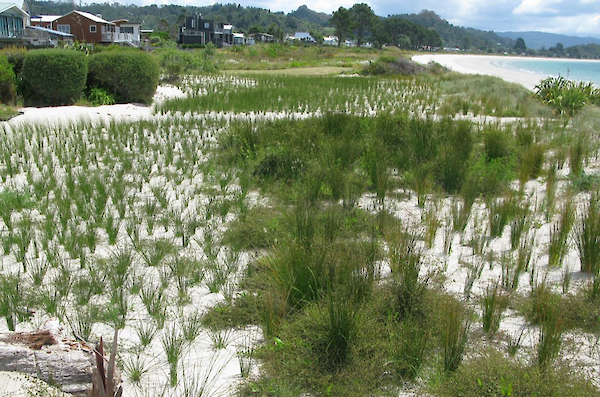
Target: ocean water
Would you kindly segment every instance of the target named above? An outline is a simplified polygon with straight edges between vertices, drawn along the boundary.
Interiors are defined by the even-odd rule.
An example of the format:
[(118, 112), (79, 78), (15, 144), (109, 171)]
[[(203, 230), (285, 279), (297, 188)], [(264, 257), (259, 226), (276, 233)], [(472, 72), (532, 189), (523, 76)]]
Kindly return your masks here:
[(539, 75), (540, 79), (551, 76), (555, 77), (560, 76), (558, 75), (577, 81), (593, 82), (595, 87), (600, 87), (600, 61), (575, 60), (561, 59), (536, 59), (531, 58), (527, 59), (517, 59), (519, 60), (509, 59), (491, 62), (496, 66), (508, 69)]

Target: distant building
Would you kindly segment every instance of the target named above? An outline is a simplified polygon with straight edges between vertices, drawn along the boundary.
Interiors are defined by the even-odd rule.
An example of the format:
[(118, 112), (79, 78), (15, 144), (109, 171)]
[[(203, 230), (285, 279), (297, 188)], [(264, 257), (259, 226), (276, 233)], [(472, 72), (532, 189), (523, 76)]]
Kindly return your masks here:
[(69, 43), (74, 41), (74, 35), (57, 31), (39, 26), (26, 26), (23, 31), (23, 42), (28, 45), (34, 47), (57, 47), (60, 41)]
[(114, 42), (114, 35), (116, 31), (116, 27), (115, 23), (107, 21), (100, 17), (90, 13), (75, 10), (67, 14), (58, 18), (52, 22), (52, 29), (60, 32), (74, 35), (75, 40), (86, 43), (103, 44), (109, 44)]
[(52, 23), (57, 19), (61, 17), (60, 15), (39, 15), (41, 16), (31, 17), (31, 26), (37, 26), (42, 27), (48, 29), (52, 29)]
[(22, 8), (18, 5), (14, 3), (0, 3), (0, 46), (13, 45), (22, 43), (22, 35), (24, 27), (30, 25), (30, 15)]
[(141, 46), (141, 24), (139, 23), (130, 22), (126, 19), (119, 19), (121, 20), (110, 21), (116, 25), (116, 30), (114, 36), (114, 42), (119, 43), (124, 43), (138, 47)]
[(294, 39), (297, 40), (301, 41), (305, 43), (317, 43), (317, 41), (307, 32), (295, 32)]
[(275, 41), (274, 36), (266, 33), (252, 33), (254, 34), (250, 34), (250, 36), (255, 42), (264, 43), (272, 43)]
[(232, 25), (224, 24), (226, 23), (202, 19), (200, 13), (186, 18), (184, 27), (180, 25), (178, 41), (179, 44), (201, 44), (203, 45), (211, 42), (220, 47), (222, 46), (233, 45), (233, 40)]
[(327, 36), (323, 38), (323, 45), (336, 46), (337, 46), (339, 41), (337, 36)]

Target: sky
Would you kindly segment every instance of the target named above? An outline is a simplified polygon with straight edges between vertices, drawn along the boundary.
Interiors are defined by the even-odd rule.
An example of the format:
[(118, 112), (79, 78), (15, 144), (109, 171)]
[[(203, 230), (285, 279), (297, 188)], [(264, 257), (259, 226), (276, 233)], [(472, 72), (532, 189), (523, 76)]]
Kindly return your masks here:
[[(252, 6), (289, 13), (302, 5), (307, 5), (310, 9), (321, 12), (330, 13), (342, 6), (348, 8), (357, 2), (367, 2), (377, 15), (384, 16), (394, 14), (417, 13), (424, 9), (433, 11), (456, 26), (471, 27), (484, 30), (503, 31), (540, 31), (579, 36), (591, 36), (600, 38), (600, 0), (417, 0), (339, 0), (335, 1), (317, 0), (156, 0), (129, 0), (138, 5), (161, 4), (177, 4), (195, 6), (211, 5), (217, 2), (225, 4), (235, 2), (244, 6)], [(129, 4), (128, 0), (120, 2)]]

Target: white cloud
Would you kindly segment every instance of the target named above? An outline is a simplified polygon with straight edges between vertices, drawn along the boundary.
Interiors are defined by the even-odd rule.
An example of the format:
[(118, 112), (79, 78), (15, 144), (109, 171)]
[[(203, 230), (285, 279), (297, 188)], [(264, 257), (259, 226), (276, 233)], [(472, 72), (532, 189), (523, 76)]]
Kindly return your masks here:
[(523, 0), (521, 4), (514, 9), (513, 9), (512, 13), (516, 15), (527, 14), (555, 14), (559, 12), (557, 8), (551, 8), (548, 6), (562, 2), (559, 0)]
[(544, 26), (541, 27), (542, 30), (547, 32), (564, 34), (582, 36), (600, 36), (600, 13), (596, 13), (592, 14), (581, 14), (572, 16), (560, 17), (553, 18), (544, 22)]

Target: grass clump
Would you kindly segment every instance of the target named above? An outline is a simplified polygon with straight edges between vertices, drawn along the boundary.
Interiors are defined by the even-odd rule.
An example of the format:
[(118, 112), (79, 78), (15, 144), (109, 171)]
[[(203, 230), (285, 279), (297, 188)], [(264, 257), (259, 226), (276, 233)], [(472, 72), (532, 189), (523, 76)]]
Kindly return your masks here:
[(600, 271), (600, 194), (597, 192), (591, 196), (591, 197), (585, 208), (580, 220), (576, 227), (575, 231), (576, 235), (575, 239), (577, 244), (581, 266), (580, 270), (596, 276)]
[(471, 397), (485, 397), (508, 396), (518, 397), (543, 396), (598, 396), (600, 392), (587, 380), (567, 368), (559, 366), (547, 368), (543, 370), (536, 366), (529, 366), (506, 357), (494, 350), (489, 350), (482, 355), (471, 359), (459, 367), (456, 371), (432, 388), (435, 394), (442, 397), (452, 397), (456, 396)]

